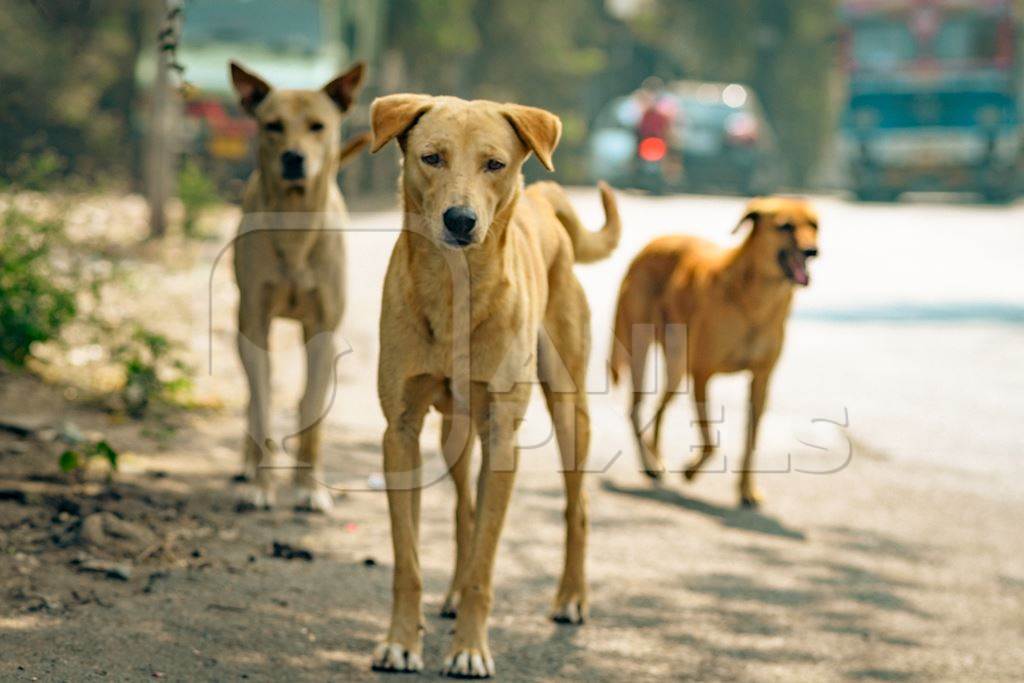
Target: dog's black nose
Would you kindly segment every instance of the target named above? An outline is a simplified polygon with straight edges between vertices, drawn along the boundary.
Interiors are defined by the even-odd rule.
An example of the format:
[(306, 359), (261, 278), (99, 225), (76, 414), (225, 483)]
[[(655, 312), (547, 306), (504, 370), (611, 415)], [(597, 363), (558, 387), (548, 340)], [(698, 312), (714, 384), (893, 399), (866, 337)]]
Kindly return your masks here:
[(815, 246), (815, 248), (807, 248), (802, 250), (803, 255), (809, 258), (818, 256), (818, 250)]
[(304, 158), (302, 154), (290, 150), (285, 152), (281, 155), (282, 169), (282, 175), (285, 180), (298, 180), (305, 177), (304, 162)]
[(443, 215), (443, 220), (447, 231), (457, 244), (463, 245), (467, 244), (471, 241), (470, 236), (472, 231), (476, 225), (477, 217), (474, 210), (467, 206), (455, 206), (447, 209)]

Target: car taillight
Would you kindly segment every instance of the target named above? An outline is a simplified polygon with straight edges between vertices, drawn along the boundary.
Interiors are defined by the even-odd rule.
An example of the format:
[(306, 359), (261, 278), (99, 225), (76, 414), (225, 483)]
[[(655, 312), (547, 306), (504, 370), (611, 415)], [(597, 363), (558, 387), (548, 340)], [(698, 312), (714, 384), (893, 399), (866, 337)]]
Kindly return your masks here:
[(726, 122), (726, 133), (729, 141), (735, 144), (751, 144), (756, 143), (760, 135), (759, 124), (755, 117), (747, 113), (738, 113), (730, 116)]
[(667, 150), (667, 146), (665, 142), (662, 138), (654, 137), (648, 137), (641, 140), (638, 149), (638, 154), (642, 160), (650, 162), (656, 162), (661, 160), (666, 156)]

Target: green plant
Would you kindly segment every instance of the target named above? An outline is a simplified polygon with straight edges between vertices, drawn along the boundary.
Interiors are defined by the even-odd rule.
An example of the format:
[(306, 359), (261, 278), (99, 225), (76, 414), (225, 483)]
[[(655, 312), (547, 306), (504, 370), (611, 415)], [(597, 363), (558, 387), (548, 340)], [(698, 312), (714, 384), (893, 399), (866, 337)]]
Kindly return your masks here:
[(80, 443), (60, 454), (58, 464), (62, 472), (69, 473), (84, 470), (92, 460), (99, 458), (106, 461), (109, 465), (112, 472), (116, 472), (118, 468), (118, 453), (104, 440), (94, 441)]
[(122, 366), (125, 374), (125, 381), (122, 396), (126, 411), (133, 417), (142, 418), (153, 399), (173, 402), (191, 388), (191, 368), (180, 356), (180, 347), (165, 336), (136, 323), (128, 339), (114, 348), (111, 354), (113, 360)]
[(198, 222), (204, 210), (219, 201), (216, 185), (213, 181), (193, 159), (186, 159), (179, 173), (178, 182), (178, 195), (183, 207), (183, 231), (187, 237), (198, 237)]
[(9, 206), (0, 217), (0, 358), (18, 366), (24, 364), (30, 352), (32, 344), (56, 338), (64, 325), (74, 318), (77, 310), (75, 292), (67, 267), (62, 268), (52, 252), (65, 243), (63, 222), (59, 220), (39, 220)]
[(46, 191), (53, 188), (60, 179), (67, 167), (67, 160), (52, 149), (47, 149), (37, 153), (23, 153), (9, 167), (8, 172), (11, 181), (11, 185), (23, 190)]

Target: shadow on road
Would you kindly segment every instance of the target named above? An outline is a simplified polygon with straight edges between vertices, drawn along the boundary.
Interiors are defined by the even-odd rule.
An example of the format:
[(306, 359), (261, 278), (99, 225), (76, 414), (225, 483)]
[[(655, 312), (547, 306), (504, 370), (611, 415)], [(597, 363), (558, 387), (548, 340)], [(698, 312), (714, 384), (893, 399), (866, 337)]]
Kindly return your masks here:
[(801, 541), (806, 540), (805, 534), (801, 531), (787, 526), (775, 518), (753, 510), (722, 506), (686, 496), (673, 489), (648, 487), (630, 487), (622, 486), (610, 480), (604, 479), (601, 484), (603, 489), (611, 493), (631, 496), (673, 505), (682, 509), (702, 514), (719, 520), (723, 526)]

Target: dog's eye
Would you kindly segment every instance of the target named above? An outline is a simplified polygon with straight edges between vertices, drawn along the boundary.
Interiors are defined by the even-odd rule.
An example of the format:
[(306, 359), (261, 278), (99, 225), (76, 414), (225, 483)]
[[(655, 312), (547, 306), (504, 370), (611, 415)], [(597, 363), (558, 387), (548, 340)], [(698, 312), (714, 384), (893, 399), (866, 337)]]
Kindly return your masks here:
[(778, 226), (778, 230), (784, 232), (789, 232), (791, 233), (795, 231), (795, 226), (790, 223), (786, 223)]
[(324, 130), (324, 124), (318, 121), (314, 121), (309, 124), (309, 130), (314, 132), (318, 132)]
[(506, 164), (496, 159), (489, 159), (486, 163), (485, 167), (488, 172), (494, 172), (499, 171), (505, 168)]
[(276, 120), (268, 122), (264, 125), (264, 129), (269, 132), (283, 132), (284, 128), (283, 122), (279, 120)]
[(422, 162), (430, 166), (439, 167), (442, 163), (442, 158), (440, 154), (434, 153), (422, 155), (421, 160)]

